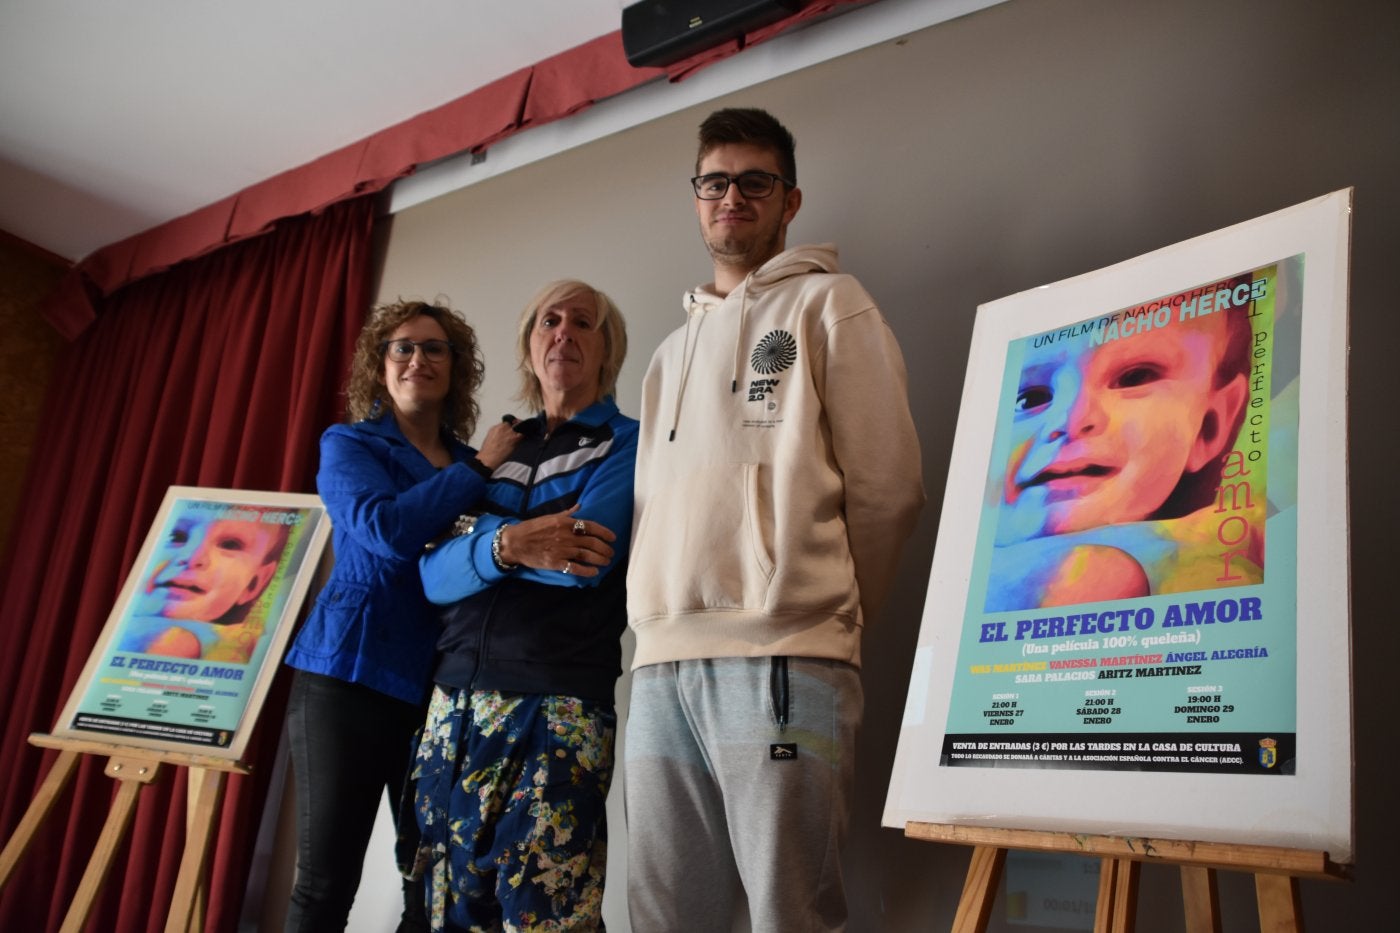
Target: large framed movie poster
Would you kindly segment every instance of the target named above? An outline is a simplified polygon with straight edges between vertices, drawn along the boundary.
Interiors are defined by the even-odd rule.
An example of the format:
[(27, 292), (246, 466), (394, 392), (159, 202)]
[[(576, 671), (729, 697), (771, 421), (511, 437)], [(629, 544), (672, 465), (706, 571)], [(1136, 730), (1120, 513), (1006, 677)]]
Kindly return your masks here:
[(175, 486), (167, 492), (109, 618), (55, 727), (53, 734), (239, 759), (318, 567), (330, 528), (324, 506), (316, 495), (184, 487)]
[(1092, 273), (979, 307), (934, 561), (885, 822), (947, 822), (1321, 848), (1346, 861), (1351, 851), (1350, 627), (1347, 547), (1346, 402), (1347, 279), (1350, 191), (1344, 191)]

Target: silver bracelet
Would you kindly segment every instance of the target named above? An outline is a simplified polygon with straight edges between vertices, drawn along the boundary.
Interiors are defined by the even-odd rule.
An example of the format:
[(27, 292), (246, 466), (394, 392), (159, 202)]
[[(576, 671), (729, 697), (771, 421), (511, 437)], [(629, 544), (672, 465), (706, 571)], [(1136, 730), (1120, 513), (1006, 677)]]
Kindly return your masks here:
[(479, 515), (474, 513), (465, 513), (458, 516), (453, 525), (449, 530), (425, 544), (424, 551), (430, 553), (452, 538), (473, 534)]
[(502, 537), (507, 525), (504, 523), (497, 528), (492, 539), (491, 548), (491, 554), (493, 562), (500, 572), (508, 572), (516, 568), (519, 565), (506, 563), (502, 558), (501, 551), (501, 545)]

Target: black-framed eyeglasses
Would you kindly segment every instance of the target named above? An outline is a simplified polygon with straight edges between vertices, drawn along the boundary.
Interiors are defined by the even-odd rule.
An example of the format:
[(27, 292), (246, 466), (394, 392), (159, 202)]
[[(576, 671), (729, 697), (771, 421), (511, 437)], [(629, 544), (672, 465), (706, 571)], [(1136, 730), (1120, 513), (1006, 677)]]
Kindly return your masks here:
[(440, 362), (448, 358), (454, 348), (449, 342), (437, 339), (418, 341), (408, 339), (385, 340), (379, 346), (387, 359), (401, 363), (409, 362), (413, 357), (415, 349), (420, 349), (427, 360), (434, 362)]
[(710, 173), (693, 177), (691, 181), (696, 197), (705, 200), (719, 200), (723, 198), (731, 185), (737, 185), (743, 197), (756, 199), (767, 197), (772, 193), (776, 183), (781, 182), (789, 188), (795, 187), (795, 183), (778, 175), (761, 171), (749, 171), (734, 175), (723, 173)]

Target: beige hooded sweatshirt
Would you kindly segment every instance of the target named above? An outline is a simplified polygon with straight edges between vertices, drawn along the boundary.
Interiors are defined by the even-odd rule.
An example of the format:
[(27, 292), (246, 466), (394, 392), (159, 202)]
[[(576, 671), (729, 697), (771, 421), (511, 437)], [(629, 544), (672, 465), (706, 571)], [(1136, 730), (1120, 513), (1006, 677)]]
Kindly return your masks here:
[(704, 286), (684, 295), (687, 324), (670, 335), (656, 351), (644, 380), (632, 548), (628, 576), (628, 612), (637, 639), (634, 667), (681, 659), (786, 655), (834, 659), (859, 666), (861, 629), (883, 599), (904, 543), (924, 503), (920, 451), (907, 399), (906, 372), (898, 344), (870, 297), (853, 277), (839, 273), (833, 245), (795, 247), (772, 258), (723, 299)]

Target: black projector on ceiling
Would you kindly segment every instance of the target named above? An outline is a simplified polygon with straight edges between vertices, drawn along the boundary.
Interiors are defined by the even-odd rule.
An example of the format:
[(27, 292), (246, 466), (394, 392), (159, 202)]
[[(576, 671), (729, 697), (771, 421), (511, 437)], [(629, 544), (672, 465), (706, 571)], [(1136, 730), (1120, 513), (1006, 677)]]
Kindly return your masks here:
[(622, 39), (627, 60), (633, 67), (663, 67), (767, 25), (794, 13), (802, 7), (804, 0), (643, 0), (622, 9)]

